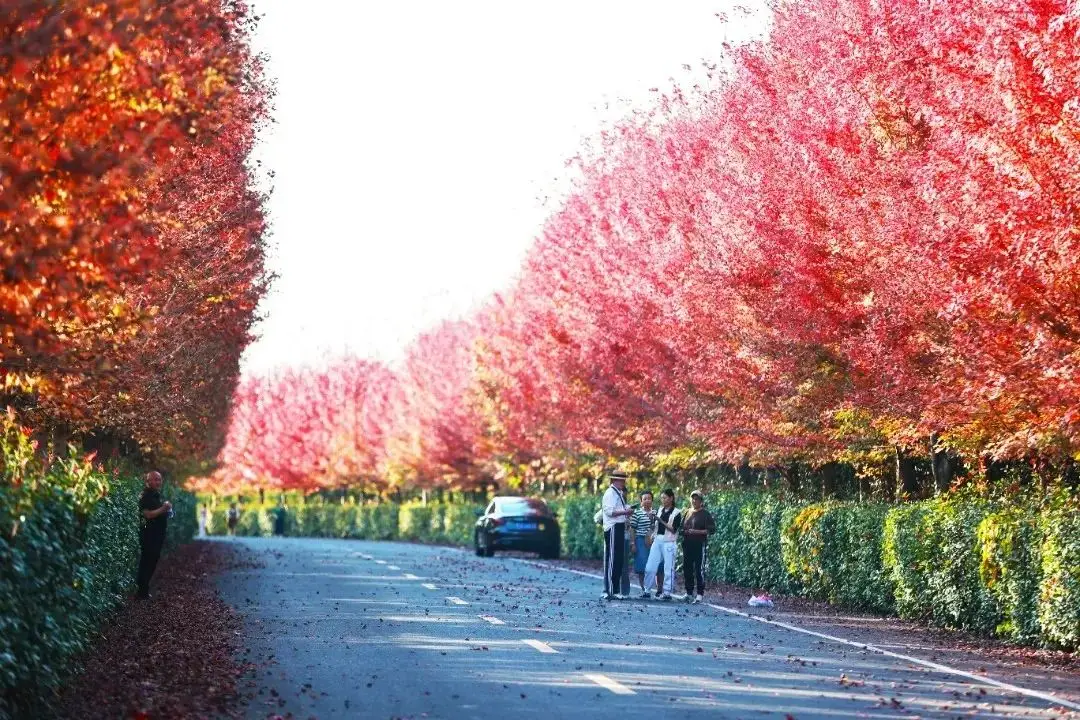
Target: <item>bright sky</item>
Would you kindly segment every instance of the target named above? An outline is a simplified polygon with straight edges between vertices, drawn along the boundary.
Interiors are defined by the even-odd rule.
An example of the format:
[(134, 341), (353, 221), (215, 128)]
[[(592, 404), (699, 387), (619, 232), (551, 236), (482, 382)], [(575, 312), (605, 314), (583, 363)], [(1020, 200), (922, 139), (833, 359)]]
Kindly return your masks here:
[(738, 0), (556, 0), (532, 4), (478, 0), (377, 2), (349, 0), (253, 0), (254, 12), (262, 16), (255, 46), (269, 56), (269, 74), (277, 81), (275, 124), (265, 135), (256, 156), (277, 175), (269, 207), (273, 231), (270, 267), (280, 276), (261, 308), (260, 339), (245, 353), (244, 372), (261, 374), (276, 366), (319, 363), (327, 355), (353, 354), (393, 361), (412, 338), (444, 317), (460, 316), (511, 280), (548, 213), (540, 199), (557, 192), (567, 176), (565, 160), (580, 151), (582, 141), (656, 96), (648, 89), (705, 80), (700, 61), (720, 58), (722, 42), (741, 42), (762, 33), (764, 15), (737, 11)]

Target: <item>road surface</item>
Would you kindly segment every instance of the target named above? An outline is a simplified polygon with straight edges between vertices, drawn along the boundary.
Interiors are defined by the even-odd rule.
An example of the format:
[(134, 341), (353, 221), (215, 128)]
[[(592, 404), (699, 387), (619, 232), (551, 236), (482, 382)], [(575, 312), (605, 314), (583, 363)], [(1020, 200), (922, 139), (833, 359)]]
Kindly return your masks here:
[(260, 555), (266, 567), (235, 572), (221, 582), (225, 599), (246, 614), (246, 658), (255, 663), (246, 717), (343, 718), (528, 718), (598, 717), (639, 718), (693, 717), (724, 718), (1039, 718), (1066, 717), (1062, 707), (1044, 699), (814, 635), (734, 615), (711, 606), (639, 601), (600, 603), (601, 582), (585, 574), (515, 557), (478, 558), (459, 549), (398, 543), (284, 538), (235, 539)]

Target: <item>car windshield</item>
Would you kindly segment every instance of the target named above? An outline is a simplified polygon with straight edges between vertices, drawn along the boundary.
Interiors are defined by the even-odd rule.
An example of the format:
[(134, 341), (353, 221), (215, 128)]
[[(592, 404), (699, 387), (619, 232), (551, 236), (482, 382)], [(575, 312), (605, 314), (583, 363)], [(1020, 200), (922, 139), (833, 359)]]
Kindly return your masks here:
[(542, 500), (526, 498), (508, 498), (496, 501), (496, 508), (501, 514), (508, 515), (550, 515), (550, 511), (546, 505)]

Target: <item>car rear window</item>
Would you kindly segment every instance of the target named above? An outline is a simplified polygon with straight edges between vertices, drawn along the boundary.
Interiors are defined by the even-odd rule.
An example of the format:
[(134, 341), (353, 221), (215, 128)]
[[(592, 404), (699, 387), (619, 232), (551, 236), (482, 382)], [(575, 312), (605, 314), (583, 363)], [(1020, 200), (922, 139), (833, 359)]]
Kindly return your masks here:
[(510, 498), (496, 501), (497, 509), (500, 513), (508, 515), (550, 515), (550, 511), (546, 504), (541, 500), (524, 498)]

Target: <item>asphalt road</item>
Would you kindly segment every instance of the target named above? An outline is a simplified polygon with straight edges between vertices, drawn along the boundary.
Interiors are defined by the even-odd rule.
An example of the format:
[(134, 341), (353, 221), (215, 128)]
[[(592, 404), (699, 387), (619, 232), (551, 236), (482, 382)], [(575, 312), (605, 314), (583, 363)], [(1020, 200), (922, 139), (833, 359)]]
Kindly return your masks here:
[(656, 719), (670, 717), (749, 718), (765, 717), (822, 718), (1047, 718), (1064, 716), (1050, 702), (848, 645), (726, 613), (712, 607), (644, 601), (599, 602), (600, 580), (513, 557), (482, 559), (457, 549), (395, 543), (282, 538), (222, 540), (243, 543), (264, 559), (264, 568), (236, 572), (221, 581), (225, 599), (247, 614), (246, 657), (256, 664), (251, 679), (256, 695), (246, 708), (247, 717), (342, 718), (555, 718), (583, 716)]

